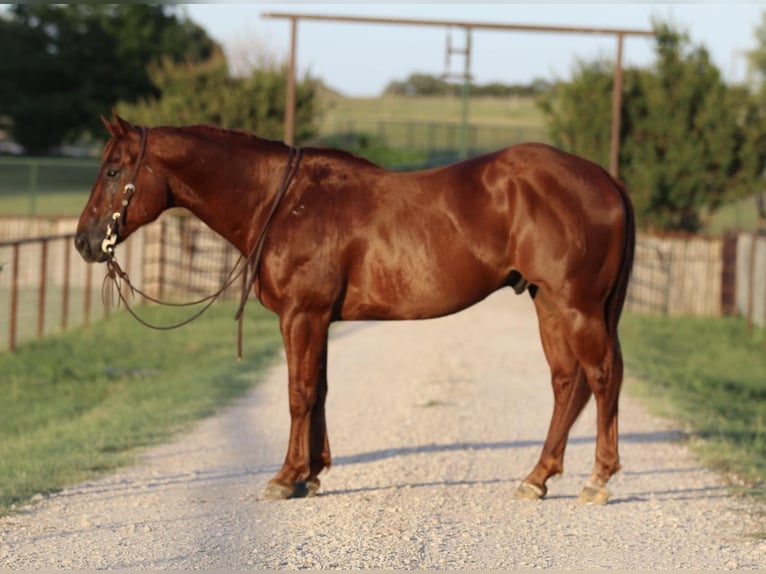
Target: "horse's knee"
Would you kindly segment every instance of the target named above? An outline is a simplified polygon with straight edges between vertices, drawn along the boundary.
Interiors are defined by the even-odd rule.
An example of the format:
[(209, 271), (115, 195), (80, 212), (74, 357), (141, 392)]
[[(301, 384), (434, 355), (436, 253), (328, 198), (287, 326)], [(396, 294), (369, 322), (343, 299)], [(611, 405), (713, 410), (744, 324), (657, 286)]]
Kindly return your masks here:
[(292, 386), (289, 391), (289, 404), (290, 412), (292, 417), (303, 417), (308, 415), (314, 408), (317, 402), (317, 393), (314, 385), (303, 384)]

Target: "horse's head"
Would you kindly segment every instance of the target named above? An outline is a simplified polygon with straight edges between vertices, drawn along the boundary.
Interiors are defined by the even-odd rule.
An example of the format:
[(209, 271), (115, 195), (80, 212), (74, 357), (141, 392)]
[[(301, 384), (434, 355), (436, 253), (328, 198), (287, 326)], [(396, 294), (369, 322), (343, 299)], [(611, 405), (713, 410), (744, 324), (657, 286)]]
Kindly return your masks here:
[(152, 160), (147, 151), (147, 128), (135, 127), (113, 112), (114, 119), (113, 123), (102, 116), (102, 121), (112, 136), (104, 148), (100, 170), (89, 199), (80, 217), (74, 245), (87, 262), (104, 262), (111, 257), (115, 245), (125, 240), (130, 234), (143, 225), (157, 218), (168, 205), (167, 183), (159, 174), (159, 170), (152, 168)]

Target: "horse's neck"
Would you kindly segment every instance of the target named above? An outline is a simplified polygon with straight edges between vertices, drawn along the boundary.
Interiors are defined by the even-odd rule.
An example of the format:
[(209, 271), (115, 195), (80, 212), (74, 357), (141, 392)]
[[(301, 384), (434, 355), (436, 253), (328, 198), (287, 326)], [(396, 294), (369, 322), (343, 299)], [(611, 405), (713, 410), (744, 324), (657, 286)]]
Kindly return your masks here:
[(192, 132), (185, 134), (183, 145), (179, 145), (180, 153), (173, 161), (174, 167), (169, 179), (175, 205), (186, 208), (241, 251), (246, 254), (251, 250), (278, 188), (280, 175), (285, 168), (290, 148), (280, 143), (252, 138), (234, 133)]

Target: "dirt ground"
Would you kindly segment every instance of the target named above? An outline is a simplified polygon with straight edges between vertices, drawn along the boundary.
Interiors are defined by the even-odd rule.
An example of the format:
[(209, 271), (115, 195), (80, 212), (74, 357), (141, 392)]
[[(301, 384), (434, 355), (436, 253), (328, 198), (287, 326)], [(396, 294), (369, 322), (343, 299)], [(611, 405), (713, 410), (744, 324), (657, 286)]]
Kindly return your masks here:
[(0, 520), (0, 568), (106, 568), (465, 569), (759, 569), (766, 568), (766, 542), (751, 535), (765, 526), (751, 502), (730, 496), (722, 477), (700, 465), (684, 446), (678, 425), (648, 415), (639, 403), (622, 393), (620, 425), (623, 470), (608, 484), (613, 496), (606, 506), (580, 506), (575, 501), (593, 466), (595, 409), (591, 403), (571, 435), (564, 476), (549, 481), (549, 495), (544, 501), (519, 501), (513, 495), (517, 485), (537, 460), (553, 406), (548, 371), (540, 346), (534, 310), (527, 297), (505, 290), (463, 313), (431, 321), (341, 324), (333, 327), (330, 349), (328, 420), (334, 467), (324, 474), (322, 490), (315, 498), (283, 501), (259, 501), (260, 491), (283, 461), (289, 424), (285, 364), (277, 365), (250, 395), (170, 444), (146, 451), (135, 466), (40, 500), (18, 514)]

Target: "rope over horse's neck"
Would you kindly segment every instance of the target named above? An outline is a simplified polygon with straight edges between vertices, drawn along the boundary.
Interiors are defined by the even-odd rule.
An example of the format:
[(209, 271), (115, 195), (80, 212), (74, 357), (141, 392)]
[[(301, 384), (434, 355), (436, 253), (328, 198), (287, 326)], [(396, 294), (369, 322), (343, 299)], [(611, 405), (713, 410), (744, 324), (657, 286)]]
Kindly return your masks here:
[[(235, 316), (238, 323), (237, 350), (238, 361), (242, 359), (243, 320), (245, 307), (249, 297), (250, 289), (258, 276), (261, 257), (270, 225), (297, 172), (303, 153), (302, 149), (290, 146), (286, 168), (281, 183), (254, 247), (246, 257), (240, 256), (221, 287), (215, 292), (198, 300), (184, 303), (173, 303), (160, 300), (147, 294), (132, 284), (127, 274), (119, 265), (112, 250), (107, 261), (108, 272), (104, 283), (110, 278), (115, 285), (120, 300), (131, 315), (143, 325), (149, 328), (160, 330), (169, 330), (181, 327), (193, 321), (203, 314), (239, 277), (243, 277), (240, 304)], [(205, 303), (204, 307), (187, 319), (171, 325), (160, 325), (152, 324), (141, 318), (130, 306), (121, 289), (121, 282), (125, 283), (132, 293), (140, 295), (147, 300), (160, 305), (178, 307), (188, 307)]]
[(274, 216), (280, 205), (299, 167), (303, 152), (301, 148), (297, 148), (290, 146), (286, 169), (281, 183), (255, 245), (247, 259), (245, 270), (249, 270), (246, 280), (242, 282), (241, 301), (234, 318), (238, 321), (238, 332), (237, 345), (238, 359), (242, 358), (242, 334), (244, 310), (248, 300), (250, 291), (259, 273), (261, 257), (269, 228)]

